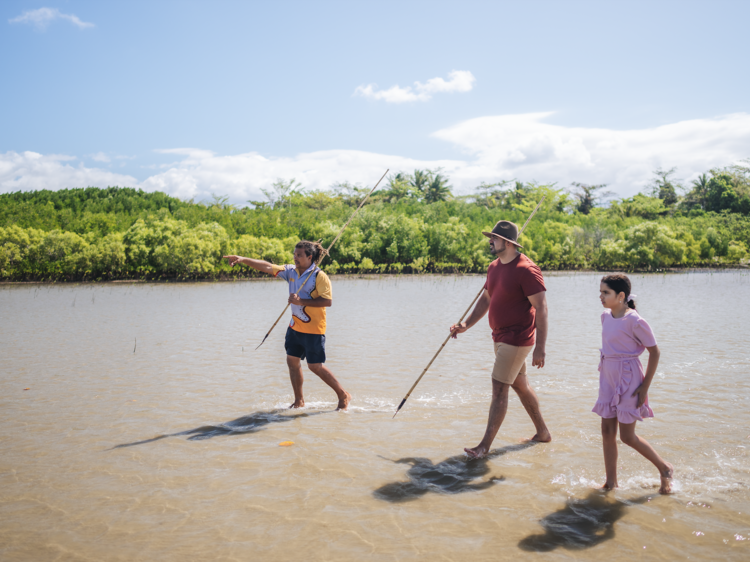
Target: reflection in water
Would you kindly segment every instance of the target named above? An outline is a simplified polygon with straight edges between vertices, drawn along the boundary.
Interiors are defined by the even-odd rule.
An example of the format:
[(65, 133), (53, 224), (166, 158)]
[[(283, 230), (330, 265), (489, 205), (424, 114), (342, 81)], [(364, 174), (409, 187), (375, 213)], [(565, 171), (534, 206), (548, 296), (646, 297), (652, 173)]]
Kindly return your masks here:
[(191, 435), (187, 440), (196, 440), (209, 439), (214, 437), (253, 433), (258, 431), (268, 424), (287, 422), (299, 418), (321, 414), (326, 412), (301, 413), (290, 415), (281, 415), (285, 410), (274, 410), (265, 412), (258, 412), (216, 425), (208, 425), (189, 430), (171, 434), (161, 435), (153, 438), (135, 442), (116, 445), (112, 449), (144, 444), (160, 440), (172, 436)]
[(407, 472), (409, 482), (394, 482), (385, 485), (372, 492), (376, 498), (392, 502), (404, 502), (414, 500), (431, 491), (438, 493), (457, 493), (483, 490), (492, 486), (497, 482), (504, 480), (504, 477), (492, 477), (484, 482), (474, 483), (471, 482), (483, 477), (490, 471), (488, 461), (509, 452), (525, 449), (535, 445), (535, 441), (522, 444), (509, 446), (494, 450), (482, 459), (470, 459), (465, 455), (451, 457), (437, 464), (425, 458), (404, 458), (392, 462), (413, 465)]
[(591, 547), (613, 538), (615, 534), (613, 524), (623, 516), (627, 506), (642, 504), (650, 500), (651, 495), (621, 502), (603, 491), (594, 490), (584, 499), (570, 499), (564, 508), (543, 518), (540, 523), (545, 530), (545, 534), (532, 535), (520, 541), (518, 546), (523, 550), (545, 552), (551, 551), (558, 547), (570, 549), (582, 549)]

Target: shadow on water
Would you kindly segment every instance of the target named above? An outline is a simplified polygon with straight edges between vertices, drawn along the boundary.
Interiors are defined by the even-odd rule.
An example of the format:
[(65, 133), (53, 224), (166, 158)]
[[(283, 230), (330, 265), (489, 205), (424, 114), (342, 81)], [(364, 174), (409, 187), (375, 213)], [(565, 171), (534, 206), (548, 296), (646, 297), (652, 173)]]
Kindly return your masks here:
[(503, 481), (504, 477), (492, 477), (482, 482), (473, 482), (490, 473), (489, 461), (510, 452), (522, 450), (534, 446), (534, 441), (493, 450), (482, 459), (470, 459), (465, 455), (453, 456), (434, 465), (431, 460), (424, 458), (404, 458), (392, 462), (403, 464), (410, 464), (411, 468), (407, 472), (408, 482), (395, 482), (384, 485), (373, 492), (375, 498), (395, 503), (412, 501), (430, 492), (451, 494), (483, 490), (492, 486), (497, 482)]
[(214, 437), (247, 434), (259, 431), (269, 424), (287, 422), (297, 419), (322, 414), (327, 412), (300, 413), (289, 415), (281, 415), (285, 410), (274, 410), (265, 412), (256, 412), (231, 421), (214, 425), (208, 425), (176, 433), (162, 435), (148, 439), (114, 446), (113, 449), (145, 444), (175, 436), (190, 435), (187, 440), (198, 440), (209, 439)]
[(652, 494), (629, 500), (617, 500), (612, 495), (600, 490), (594, 490), (584, 499), (569, 499), (563, 508), (543, 518), (540, 523), (545, 530), (544, 534), (531, 535), (520, 541), (518, 547), (525, 551), (548, 552), (560, 547), (572, 550), (579, 550), (595, 546), (615, 537), (614, 523), (624, 515), (628, 507), (645, 503), (651, 499)]

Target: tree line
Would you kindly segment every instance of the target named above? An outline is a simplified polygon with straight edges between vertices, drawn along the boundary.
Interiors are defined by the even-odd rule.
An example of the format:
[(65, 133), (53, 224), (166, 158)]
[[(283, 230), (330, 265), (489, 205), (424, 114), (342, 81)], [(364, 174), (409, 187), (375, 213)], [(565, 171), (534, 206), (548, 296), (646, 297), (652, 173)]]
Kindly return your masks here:
[[(725, 168), (710, 170), (686, 187), (676, 178), (676, 170), (655, 170), (653, 182), (642, 194), (615, 200), (604, 185), (573, 184), (568, 187), (513, 180), (480, 184), (471, 195), (454, 196), (449, 178), (439, 170), (418, 170), (391, 176), (386, 186), (374, 193), (322, 266), (329, 273), (360, 273), (483, 272), (491, 260), (486, 238), (481, 234), (501, 218), (521, 224), (543, 196), (547, 197), (532, 225), (519, 241), (530, 258), (546, 270), (655, 270), (671, 267), (747, 265), (750, 229), (750, 160)], [(183, 201), (160, 192), (148, 193), (132, 188), (85, 188), (0, 194), (0, 280), (83, 280), (145, 278), (210, 278), (254, 275), (246, 270), (231, 269), (220, 259), (223, 254), (234, 253), (278, 263), (290, 263), (293, 244), (300, 239), (330, 241), (369, 190), (345, 181), (325, 190), (307, 190), (294, 180), (279, 180), (263, 191), (265, 199), (236, 207), (225, 196), (215, 195), (208, 202)]]

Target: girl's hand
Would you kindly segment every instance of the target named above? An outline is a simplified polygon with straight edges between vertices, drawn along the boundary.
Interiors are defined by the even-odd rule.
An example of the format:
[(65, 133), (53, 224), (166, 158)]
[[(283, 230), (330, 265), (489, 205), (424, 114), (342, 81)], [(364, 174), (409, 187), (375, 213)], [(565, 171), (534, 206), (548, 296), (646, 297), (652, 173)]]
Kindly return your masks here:
[(635, 390), (632, 396), (638, 395), (637, 404), (638, 409), (647, 401), (647, 396), (648, 388), (643, 386), (642, 384)]

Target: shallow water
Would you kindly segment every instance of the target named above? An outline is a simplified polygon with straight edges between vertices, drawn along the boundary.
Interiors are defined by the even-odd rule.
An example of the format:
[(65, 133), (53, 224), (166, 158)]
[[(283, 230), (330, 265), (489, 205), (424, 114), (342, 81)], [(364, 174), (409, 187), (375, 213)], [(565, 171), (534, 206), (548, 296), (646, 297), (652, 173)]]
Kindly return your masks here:
[(641, 314), (653, 325), (663, 356), (649, 398), (656, 417), (639, 425), (639, 432), (677, 469), (673, 496), (659, 496), (657, 470), (627, 447), (620, 446), (619, 490), (606, 496), (595, 489), (604, 481), (598, 417), (589, 412), (597, 396), (600, 330), (597, 274), (547, 275), (551, 325), (546, 367), (531, 376), (555, 441), (532, 446), (519, 444), (534, 428), (514, 395), (490, 459), (467, 462), (462, 447), (477, 445), (483, 433), (489, 404), (492, 345), (486, 320), (448, 345), (394, 421), (395, 408), (482, 284), (482, 277), (398, 277), (333, 280), (335, 303), (328, 316), (328, 365), (355, 398), (349, 413), (334, 413), (335, 395), (307, 370), (305, 410), (284, 410), (292, 400), (283, 347), (283, 321), (259, 350), (253, 351), (286, 302), (286, 287), (279, 281), (185, 284), (32, 285), (0, 287), (0, 560), (500, 560), (543, 556), (550, 560), (750, 559), (750, 377), (750, 275), (742, 272), (633, 276)]

